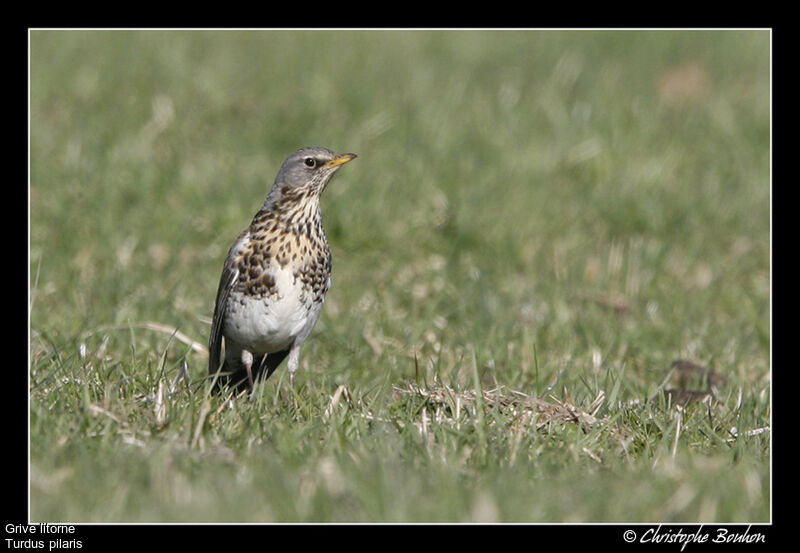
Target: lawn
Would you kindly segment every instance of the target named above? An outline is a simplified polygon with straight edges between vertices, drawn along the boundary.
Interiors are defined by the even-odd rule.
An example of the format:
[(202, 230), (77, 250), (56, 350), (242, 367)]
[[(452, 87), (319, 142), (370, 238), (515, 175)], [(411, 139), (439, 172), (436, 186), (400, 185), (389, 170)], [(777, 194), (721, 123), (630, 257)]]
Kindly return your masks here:
[[(755, 31), (33, 31), (30, 36), (29, 353), (30, 519), (53, 522), (766, 522), (771, 520), (770, 32)], [(285, 156), (307, 144), (359, 155), (338, 173), (322, 198), (323, 221), (333, 253), (333, 282), (321, 319), (304, 349), (293, 391), (284, 366), (248, 398), (209, 394), (206, 345), (220, 271), (228, 247), (261, 205)]]

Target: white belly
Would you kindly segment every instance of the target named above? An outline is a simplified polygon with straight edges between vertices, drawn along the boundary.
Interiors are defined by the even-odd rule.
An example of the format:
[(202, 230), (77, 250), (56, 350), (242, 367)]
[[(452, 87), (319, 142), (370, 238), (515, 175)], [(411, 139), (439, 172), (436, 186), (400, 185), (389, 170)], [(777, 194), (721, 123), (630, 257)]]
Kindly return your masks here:
[(278, 294), (256, 298), (232, 293), (227, 303), (225, 322), (223, 332), (227, 340), (232, 340), (245, 349), (255, 354), (271, 353), (284, 350), (297, 341), (301, 343), (307, 338), (316, 323), (322, 308), (322, 303), (314, 304), (307, 294), (303, 296), (300, 284), (288, 270), (277, 269), (274, 274)]

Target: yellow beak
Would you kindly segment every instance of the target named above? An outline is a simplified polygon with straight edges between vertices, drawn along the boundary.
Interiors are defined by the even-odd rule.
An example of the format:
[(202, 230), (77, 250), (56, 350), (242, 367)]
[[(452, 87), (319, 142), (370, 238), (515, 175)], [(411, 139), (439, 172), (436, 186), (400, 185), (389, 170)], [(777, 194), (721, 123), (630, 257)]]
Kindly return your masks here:
[(346, 163), (352, 160), (357, 157), (356, 154), (350, 153), (345, 153), (347, 154), (342, 154), (329, 161), (322, 166), (325, 168), (330, 168), (337, 167)]

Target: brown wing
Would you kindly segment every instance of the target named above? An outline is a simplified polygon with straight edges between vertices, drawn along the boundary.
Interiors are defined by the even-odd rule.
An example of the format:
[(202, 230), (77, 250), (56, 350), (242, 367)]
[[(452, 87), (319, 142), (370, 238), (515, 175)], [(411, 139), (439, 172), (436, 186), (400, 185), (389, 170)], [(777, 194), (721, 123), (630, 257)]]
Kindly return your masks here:
[(211, 330), (209, 340), (209, 375), (214, 375), (220, 368), (222, 362), (221, 355), (223, 322), (226, 306), (230, 291), (234, 287), (239, 274), (238, 270), (232, 268), (226, 263), (222, 273), (217, 293), (215, 307), (211, 325)]

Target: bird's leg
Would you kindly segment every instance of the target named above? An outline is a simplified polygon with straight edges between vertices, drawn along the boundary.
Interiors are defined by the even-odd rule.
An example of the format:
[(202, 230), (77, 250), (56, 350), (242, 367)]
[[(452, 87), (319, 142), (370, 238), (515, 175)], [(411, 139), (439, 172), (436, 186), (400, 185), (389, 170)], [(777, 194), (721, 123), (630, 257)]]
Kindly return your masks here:
[(251, 392), (254, 388), (254, 382), (252, 372), (253, 357), (252, 353), (246, 350), (242, 350), (241, 361), (245, 365), (248, 381), (249, 388)]
[(296, 410), (297, 404), (295, 395), (294, 382), (294, 378), (295, 374), (299, 367), (299, 347), (292, 347), (289, 354), (287, 363), (288, 367), (290, 381), (290, 385), (292, 392), (293, 403)]

